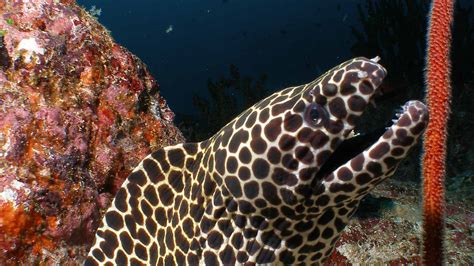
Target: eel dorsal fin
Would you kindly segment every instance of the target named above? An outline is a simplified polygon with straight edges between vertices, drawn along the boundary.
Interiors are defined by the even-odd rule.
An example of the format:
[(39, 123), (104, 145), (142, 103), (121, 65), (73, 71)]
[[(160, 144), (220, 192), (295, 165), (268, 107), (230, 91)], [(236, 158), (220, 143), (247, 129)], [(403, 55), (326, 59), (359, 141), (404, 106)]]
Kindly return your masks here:
[(215, 187), (214, 182), (206, 178), (204, 171), (199, 168), (206, 142), (180, 144), (163, 148), (147, 156), (133, 171), (125, 181), (117, 193), (110, 207), (105, 214), (97, 232), (95, 242), (91, 248), (85, 265), (94, 265), (93, 257), (102, 264), (109, 262), (119, 265), (132, 264), (149, 264), (154, 265), (168, 263), (180, 265), (185, 263), (196, 264), (200, 255), (200, 246), (197, 239), (200, 234), (199, 225), (208, 197), (204, 196), (205, 192), (212, 193)]

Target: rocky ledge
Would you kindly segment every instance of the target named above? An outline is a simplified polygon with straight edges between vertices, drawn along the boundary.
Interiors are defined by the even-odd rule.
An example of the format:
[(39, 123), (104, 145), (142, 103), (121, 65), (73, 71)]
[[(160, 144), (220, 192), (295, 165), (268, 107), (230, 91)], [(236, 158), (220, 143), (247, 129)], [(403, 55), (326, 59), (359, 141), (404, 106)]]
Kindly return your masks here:
[(0, 2), (0, 264), (31, 263), (54, 263), (65, 264), (81, 261), (92, 241), (101, 216), (100, 212), (108, 206), (114, 193), (136, 164), (151, 151), (163, 146), (183, 141), (182, 135), (172, 122), (174, 116), (163, 98), (159, 94), (158, 85), (140, 60), (124, 48), (115, 43), (106, 29), (72, 0), (20, 0)]

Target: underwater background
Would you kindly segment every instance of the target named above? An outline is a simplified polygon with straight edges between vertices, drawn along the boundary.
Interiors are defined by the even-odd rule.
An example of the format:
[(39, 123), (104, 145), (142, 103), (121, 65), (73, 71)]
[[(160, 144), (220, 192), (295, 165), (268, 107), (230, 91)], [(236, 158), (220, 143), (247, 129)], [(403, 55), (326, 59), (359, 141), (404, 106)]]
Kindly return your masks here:
[(132, 4), (128, 1), (77, 1), (89, 10), (92, 6), (102, 9), (98, 20), (110, 30), (117, 42), (129, 49), (144, 61), (156, 77), (161, 76), (160, 87), (166, 99), (176, 113), (187, 115), (195, 115), (197, 111), (193, 104), (193, 94), (207, 97), (207, 79), (215, 81), (221, 76), (229, 77), (229, 65), (235, 65), (243, 75), (258, 79), (261, 74), (269, 77), (264, 84), (268, 94), (282, 88), (312, 80), (337, 63), (352, 56), (350, 49), (352, 40), (351, 25), (357, 26), (357, 1), (332, 1), (321, 3), (309, 0), (295, 1), (291, 4), (287, 1), (224, 1), (220, 0), (206, 1), (137, 1)]

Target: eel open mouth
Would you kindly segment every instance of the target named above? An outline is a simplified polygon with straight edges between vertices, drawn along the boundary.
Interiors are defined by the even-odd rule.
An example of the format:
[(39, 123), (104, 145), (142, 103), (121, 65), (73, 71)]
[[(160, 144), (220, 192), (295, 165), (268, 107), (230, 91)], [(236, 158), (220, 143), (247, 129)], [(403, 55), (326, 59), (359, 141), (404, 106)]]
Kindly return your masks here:
[(387, 175), (387, 173), (394, 169), (398, 162), (405, 157), (408, 151), (417, 141), (428, 124), (428, 112), (427, 108), (422, 102), (414, 100), (406, 102), (397, 113), (392, 125), (386, 128), (381, 128), (365, 134), (361, 134), (345, 139), (320, 169), (318, 172), (314, 181), (319, 182), (338, 169), (345, 165), (354, 167), (357, 163), (353, 160), (361, 160), (361, 155), (365, 161), (369, 160), (379, 163), (383, 174)]

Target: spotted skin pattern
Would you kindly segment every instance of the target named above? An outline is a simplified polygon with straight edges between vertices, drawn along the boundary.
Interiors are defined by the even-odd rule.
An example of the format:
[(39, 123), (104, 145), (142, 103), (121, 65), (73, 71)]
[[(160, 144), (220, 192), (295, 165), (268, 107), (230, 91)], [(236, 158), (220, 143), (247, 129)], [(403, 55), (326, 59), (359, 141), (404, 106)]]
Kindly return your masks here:
[(373, 97), (386, 74), (386, 70), (373, 59), (356, 58), (341, 64), (310, 83), (285, 89), (264, 99), (242, 113), (208, 140), (198, 143), (186, 143), (161, 149), (147, 156), (125, 181), (105, 215), (85, 265), (109, 264), (129, 265), (266, 264), (321, 264), (332, 252), (340, 234), (356, 210), (361, 199), (378, 184), (393, 174), (399, 162), (417, 141), (427, 124), (428, 116), (426, 108), (420, 101), (410, 101), (404, 105), (395, 122), (374, 144), (327, 175), (318, 177), (318, 172), (341, 142), (351, 136), (355, 123)]

